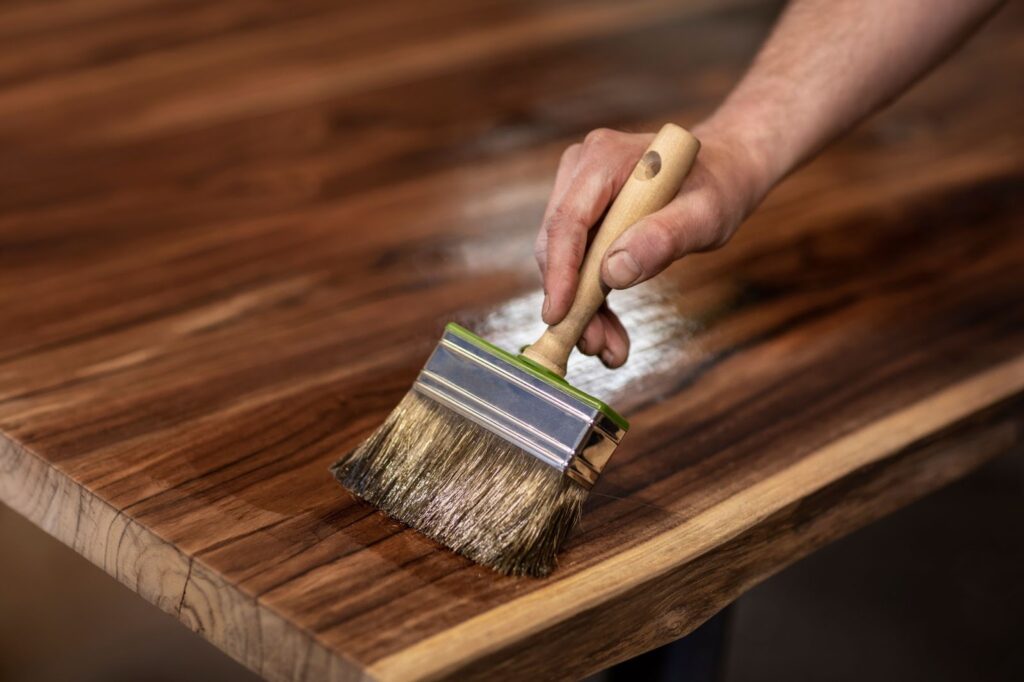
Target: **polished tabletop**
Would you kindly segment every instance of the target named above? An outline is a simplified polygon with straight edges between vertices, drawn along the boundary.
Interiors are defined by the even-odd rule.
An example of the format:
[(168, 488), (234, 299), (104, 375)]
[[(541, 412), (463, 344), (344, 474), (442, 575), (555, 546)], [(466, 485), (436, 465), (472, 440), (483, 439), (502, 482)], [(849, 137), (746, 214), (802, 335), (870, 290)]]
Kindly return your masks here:
[(292, 2), (128, 0), (12, 0), (0, 14), (0, 499), (260, 674), (276, 680), (579, 677), (682, 636), (761, 580), (811, 551), (928, 493), (1021, 442), (1024, 431), (1024, 99), (1015, 79), (1024, 67), (1024, 11), (1011, 5), (936, 73), (783, 183), (724, 250), (685, 258), (662, 277), (612, 297), (634, 339), (632, 358), (620, 371), (576, 356), (568, 378), (626, 415), (633, 427), (607, 467), (555, 572), (544, 580), (505, 578), (472, 564), (354, 500), (327, 473), (330, 464), (365, 438), (405, 393), (449, 320), (509, 349), (518, 348), (539, 333), (540, 288), (530, 250), (561, 149), (599, 125), (644, 131), (670, 120), (689, 127), (708, 114), (741, 72), (779, 9), (778, 2), (649, 0)]

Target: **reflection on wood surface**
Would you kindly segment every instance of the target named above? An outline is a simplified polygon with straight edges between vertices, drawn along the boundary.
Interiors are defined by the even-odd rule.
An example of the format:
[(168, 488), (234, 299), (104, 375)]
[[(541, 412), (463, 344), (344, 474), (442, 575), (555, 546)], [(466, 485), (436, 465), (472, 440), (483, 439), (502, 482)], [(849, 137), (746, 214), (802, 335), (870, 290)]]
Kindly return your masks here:
[(538, 285), (530, 250), (560, 149), (600, 124), (646, 130), (668, 119), (689, 126), (710, 111), (741, 70), (779, 6), (761, 2), (379, 2), (359, 10), (321, 1), (188, 3), (67, 0), (52, 6), (14, 3), (0, 14), (0, 499), (269, 679), (584, 674), (678, 637), (781, 566), (957, 477), (1020, 439), (1024, 376), (1024, 234), (1020, 209), (1024, 102), (1006, 80), (1023, 66), (1020, 7), (1010, 6), (961, 53), (899, 103), (788, 180), (722, 252), (689, 257), (656, 281), (612, 298), (634, 332), (631, 364), (616, 374), (577, 358), (570, 379), (625, 412), (633, 428), (607, 468), (557, 572), (547, 581), (496, 578), (345, 496), (325, 469), (370, 432), (405, 393), (447, 321), (456, 320), (509, 349), (531, 341), (538, 329)]

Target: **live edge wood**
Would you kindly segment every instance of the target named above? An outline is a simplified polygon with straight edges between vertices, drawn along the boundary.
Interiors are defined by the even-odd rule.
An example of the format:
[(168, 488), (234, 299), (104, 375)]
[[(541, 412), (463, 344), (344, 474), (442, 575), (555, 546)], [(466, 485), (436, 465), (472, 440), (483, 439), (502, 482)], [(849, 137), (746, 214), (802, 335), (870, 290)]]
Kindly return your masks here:
[(1024, 103), (1012, 78), (1024, 68), (1021, 6), (1009, 6), (962, 52), (891, 110), (874, 119), (785, 183), (725, 250), (687, 259), (655, 282), (615, 295), (634, 334), (633, 358), (617, 373), (574, 358), (569, 380), (620, 408), (634, 426), (605, 472), (555, 574), (548, 580), (498, 578), (354, 502), (333, 483), (326, 467), (379, 423), (407, 389), (447, 320), (455, 320), (510, 349), (537, 337), (540, 297), (529, 248), (561, 148), (602, 124), (652, 130), (667, 120), (689, 126), (708, 113), (738, 74), (779, 7), (771, 3), (590, 0), (543, 3), (383, 0), (355, 9), (324, 2), (62, 0), (40, 5), (16, 0), (0, 13), (0, 499), (239, 660), (272, 680), (569, 678), (582, 675), (684, 635), (755, 583), (816, 548), (933, 490), (1020, 442), (1024, 424), (1024, 129)]

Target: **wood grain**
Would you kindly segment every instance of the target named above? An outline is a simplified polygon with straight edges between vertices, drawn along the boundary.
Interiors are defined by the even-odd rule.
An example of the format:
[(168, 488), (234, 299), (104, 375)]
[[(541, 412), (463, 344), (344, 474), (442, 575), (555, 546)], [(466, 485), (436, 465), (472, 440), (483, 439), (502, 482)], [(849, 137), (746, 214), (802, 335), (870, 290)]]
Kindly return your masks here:
[(384, 0), (359, 9), (328, 3), (61, 0), (41, 6), (15, 1), (0, 12), (0, 499), (268, 679), (569, 678), (584, 675), (685, 634), (753, 585), (796, 559), (966, 473), (1020, 441), (1024, 427), (1024, 169), (1023, 100), (1006, 78), (1024, 65), (1021, 7), (1008, 7), (965, 49), (904, 99), (785, 182), (724, 251), (687, 258), (656, 281), (614, 295), (635, 338), (631, 362), (617, 373), (576, 358), (568, 379), (626, 414), (633, 427), (599, 482), (557, 571), (547, 580), (497, 578), (353, 501), (330, 479), (328, 464), (368, 435), (405, 393), (447, 320), (457, 321), (506, 348), (517, 348), (541, 333), (539, 288), (530, 250), (560, 151), (595, 126), (654, 129), (666, 120), (689, 126), (708, 113), (739, 73), (779, 8), (776, 3), (447, 0), (437, 3)]

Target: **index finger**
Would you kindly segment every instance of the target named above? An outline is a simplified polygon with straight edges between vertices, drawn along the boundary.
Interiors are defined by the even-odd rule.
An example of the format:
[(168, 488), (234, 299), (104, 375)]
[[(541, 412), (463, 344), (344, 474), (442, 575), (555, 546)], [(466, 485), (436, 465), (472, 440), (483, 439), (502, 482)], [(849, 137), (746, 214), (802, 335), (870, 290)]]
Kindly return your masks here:
[(544, 229), (546, 234), (546, 266), (544, 275), (546, 303), (542, 316), (547, 325), (555, 324), (565, 317), (574, 299), (578, 280), (578, 272), (584, 257), (589, 232), (606, 210), (644, 149), (643, 144), (634, 144), (631, 135), (604, 130), (597, 130), (588, 135), (583, 145), (574, 175), (560, 200), (553, 207)]
[(581, 145), (577, 143), (572, 145), (565, 149), (560, 158), (552, 191), (545, 209), (543, 219), (535, 241), (534, 254), (540, 270), (543, 284), (545, 279), (547, 258), (547, 233), (546, 226), (555, 207), (561, 203), (568, 188), (575, 174), (580, 155)]

